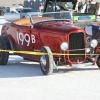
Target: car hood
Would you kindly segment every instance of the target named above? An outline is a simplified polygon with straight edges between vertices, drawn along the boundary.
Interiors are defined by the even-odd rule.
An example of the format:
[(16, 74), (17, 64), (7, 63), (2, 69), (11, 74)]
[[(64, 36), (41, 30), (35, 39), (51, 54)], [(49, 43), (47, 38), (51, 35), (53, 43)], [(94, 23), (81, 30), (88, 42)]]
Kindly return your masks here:
[(64, 31), (68, 32), (76, 30), (82, 30), (82, 29), (74, 25), (70, 22), (62, 21), (54, 21), (50, 22), (45, 22), (41, 23), (41, 29), (45, 29), (44, 28), (49, 30), (60, 31)]

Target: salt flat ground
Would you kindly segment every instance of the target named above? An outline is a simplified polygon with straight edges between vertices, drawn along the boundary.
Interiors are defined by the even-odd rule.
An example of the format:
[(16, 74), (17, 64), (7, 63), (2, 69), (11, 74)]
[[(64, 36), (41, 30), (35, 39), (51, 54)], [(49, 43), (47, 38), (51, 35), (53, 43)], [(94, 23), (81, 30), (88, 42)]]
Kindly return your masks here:
[[(42, 74), (38, 63), (30, 61), (26, 61), (22, 58), (16, 55), (10, 55), (9, 59), (8, 64), (4, 66), (0, 66), (0, 100), (100, 100), (100, 72), (99, 68), (95, 65), (95, 66), (79, 66), (71, 68), (67, 67), (61, 68), (58, 70), (55, 69), (52, 75), (46, 76), (45, 76)], [(6, 22), (5, 21), (2, 16), (1, 18), (0, 16), (0, 27), (2, 27), (2, 24)]]

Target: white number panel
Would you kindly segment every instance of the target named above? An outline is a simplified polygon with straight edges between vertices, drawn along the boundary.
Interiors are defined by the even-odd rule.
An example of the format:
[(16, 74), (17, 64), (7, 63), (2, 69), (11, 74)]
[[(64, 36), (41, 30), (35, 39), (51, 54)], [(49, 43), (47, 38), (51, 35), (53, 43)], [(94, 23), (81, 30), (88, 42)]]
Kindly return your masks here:
[(23, 45), (25, 41), (26, 43), (26, 45), (29, 46), (31, 42), (32, 43), (36, 43), (35, 35), (32, 34), (30, 35), (26, 33), (24, 35), (22, 32), (16, 31), (17, 37), (17, 41), (19, 45)]

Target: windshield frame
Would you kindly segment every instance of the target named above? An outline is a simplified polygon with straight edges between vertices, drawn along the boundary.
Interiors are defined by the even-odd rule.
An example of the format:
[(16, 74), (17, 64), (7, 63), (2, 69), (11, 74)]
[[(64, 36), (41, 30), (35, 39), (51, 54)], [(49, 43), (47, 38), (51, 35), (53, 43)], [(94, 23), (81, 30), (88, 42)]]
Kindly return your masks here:
[[(32, 25), (36, 23), (42, 22), (53, 21), (71, 21), (72, 22), (73, 21), (72, 12), (70, 11), (60, 11), (58, 12), (40, 12), (28, 13), (28, 15), (30, 19), (30, 21)], [(40, 20), (35, 22), (33, 19), (33, 18), (38, 17), (39, 18), (40, 16), (41, 18), (43, 14), (56, 14), (59, 13), (57, 14), (65, 13), (69, 13), (70, 17), (70, 19), (61, 19), (57, 18), (59, 19), (54, 19), (44, 20)], [(33, 17), (33, 16), (34, 16), (35, 17)], [(49, 16), (48, 15), (48, 17), (49, 17)]]

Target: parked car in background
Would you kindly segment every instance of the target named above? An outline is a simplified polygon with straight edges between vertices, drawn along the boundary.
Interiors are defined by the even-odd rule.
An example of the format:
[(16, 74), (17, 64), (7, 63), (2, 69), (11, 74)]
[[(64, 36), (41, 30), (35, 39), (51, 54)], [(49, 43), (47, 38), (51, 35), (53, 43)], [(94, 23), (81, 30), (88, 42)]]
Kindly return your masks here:
[(7, 7), (1, 6), (0, 9), (0, 15), (2, 15), (2, 16), (7, 12), (9, 12), (9, 7)]
[[(17, 54), (21, 56), (25, 59), (33, 61), (36, 61), (40, 63), (40, 68), (43, 74), (45, 75), (52, 74), (54, 67), (58, 69), (60, 67), (58, 66), (64, 65), (72, 67), (73, 65), (82, 64), (87, 64), (88, 62), (93, 65), (95, 64), (95, 60), (92, 59), (91, 56), (87, 55), (91, 48), (93, 48), (95, 49), (98, 44), (97, 40), (92, 40), (89, 45), (90, 45), (90, 48), (86, 48), (86, 33), (82, 28), (75, 26), (72, 22), (72, 17), (70, 13), (70, 11), (61, 11), (59, 12), (39, 13), (35, 13), (28, 18), (22, 18), (17, 20), (13, 20), (13, 15), (10, 15), (9, 16), (5, 17), (7, 21), (12, 20), (12, 21), (13, 22), (4, 24), (1, 31), (0, 42), (0, 49), (6, 50), (25, 51), (31, 52), (32, 53), (30, 54), (22, 54), (17, 52)], [(0, 55), (0, 65), (6, 65), (8, 61), (9, 55), (9, 53), (7, 52), (2, 52), (1, 50)], [(98, 66), (100, 69), (100, 64), (98, 61)], [(34, 54), (31, 54), (33, 53), (34, 51)], [(11, 20), (10, 17), (10, 16), (11, 16)], [(99, 60), (100, 62), (100, 57)]]
[(22, 7), (24, 6), (15, 4), (11, 6), (9, 6), (9, 11), (15, 13), (13, 12), (18, 13), (16, 9), (20, 8), (24, 8)]
[(0, 8), (0, 15), (2, 15), (2, 16), (6, 13), (12, 12), (13, 13), (17, 13), (19, 12), (15, 9), (19, 8), (23, 8), (23, 6), (19, 5), (15, 5), (11, 6), (4, 6), (6, 7), (2, 6)]
[(91, 55), (94, 51), (97, 55), (98, 53), (96, 64), (97, 62), (97, 64), (100, 68), (100, 24), (98, 22), (98, 26), (90, 24), (85, 26), (85, 29), (87, 37), (86, 36), (87, 47), (89, 47), (88, 43), (89, 44), (93, 39), (96, 39), (98, 41), (98, 45), (97, 46), (94, 50), (92, 48), (90, 52), (91, 52)]
[[(6, 13), (4, 14), (4, 18), (8, 18), (11, 23), (12, 19), (14, 20), (18, 20), (18, 19), (25, 18), (25, 17), (27, 18), (28, 17), (29, 18), (29, 16), (27, 16), (36, 13), (37, 11), (31, 8), (26, 8), (24, 7), (24, 8), (18, 8), (16, 9), (16, 12), (9, 12), (9, 13)], [(9, 16), (10, 16), (10, 19)], [(12, 15), (10, 16), (10, 15)], [(12, 16), (12, 18), (11, 17)]]

